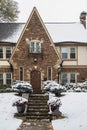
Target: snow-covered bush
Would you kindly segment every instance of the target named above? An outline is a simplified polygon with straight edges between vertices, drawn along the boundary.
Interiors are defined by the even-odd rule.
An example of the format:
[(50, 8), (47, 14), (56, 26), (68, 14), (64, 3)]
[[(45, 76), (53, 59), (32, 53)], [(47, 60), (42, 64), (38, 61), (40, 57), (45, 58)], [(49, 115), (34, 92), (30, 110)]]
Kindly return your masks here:
[(67, 91), (80, 92), (87, 92), (87, 81), (80, 83), (67, 83), (65, 86)]
[(27, 93), (32, 93), (33, 91), (32, 85), (30, 83), (23, 81), (14, 81), (12, 84), (12, 89), (17, 92), (22, 93), (29, 92)]
[(44, 82), (44, 90), (47, 91), (54, 93), (57, 95), (60, 95), (64, 90), (63, 86), (59, 85), (56, 81), (48, 80)]

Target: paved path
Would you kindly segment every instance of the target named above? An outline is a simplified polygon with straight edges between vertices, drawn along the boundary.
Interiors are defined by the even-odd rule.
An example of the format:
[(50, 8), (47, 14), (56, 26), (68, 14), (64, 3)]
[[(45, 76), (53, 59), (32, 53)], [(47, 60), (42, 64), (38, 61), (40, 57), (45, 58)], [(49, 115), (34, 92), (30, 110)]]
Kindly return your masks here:
[(24, 122), (23, 123), (18, 130), (53, 130), (53, 128), (50, 122), (48, 121), (36, 121), (38, 120), (34, 121)]

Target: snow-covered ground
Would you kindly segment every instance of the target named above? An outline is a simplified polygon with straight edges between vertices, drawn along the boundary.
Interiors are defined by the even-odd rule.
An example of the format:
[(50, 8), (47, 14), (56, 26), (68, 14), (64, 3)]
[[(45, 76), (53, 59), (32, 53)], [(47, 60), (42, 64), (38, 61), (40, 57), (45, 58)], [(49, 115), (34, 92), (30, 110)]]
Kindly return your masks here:
[(63, 119), (53, 120), (52, 123), (54, 130), (87, 130), (87, 93), (82, 93), (82, 92), (80, 93), (66, 93), (65, 96), (64, 96), (60, 98), (62, 103), (62, 106), (60, 107), (60, 111), (67, 117)]
[(12, 93), (3, 93), (1, 94), (0, 92), (0, 130), (17, 130), (17, 129), (20, 125), (22, 122), (22, 120), (14, 118), (14, 113), (17, 112), (16, 107), (14, 107), (12, 106), (13, 102), (19, 99), (20, 98), (16, 96)]
[[(80, 92), (82, 93), (65, 93), (65, 96), (63, 96), (60, 98), (62, 103), (62, 107), (61, 105), (60, 110), (60, 111), (67, 117), (63, 119), (53, 120), (52, 123), (54, 130), (74, 130), (72, 129), (77, 130), (87, 130), (87, 93)], [(22, 122), (22, 120), (14, 118), (14, 113), (17, 112), (16, 107), (13, 107), (12, 105), (15, 100), (19, 99), (20, 98), (16, 96), (12, 93), (2, 93), (4, 94), (0, 94), (0, 130), (17, 130), (17, 129), (20, 125)]]

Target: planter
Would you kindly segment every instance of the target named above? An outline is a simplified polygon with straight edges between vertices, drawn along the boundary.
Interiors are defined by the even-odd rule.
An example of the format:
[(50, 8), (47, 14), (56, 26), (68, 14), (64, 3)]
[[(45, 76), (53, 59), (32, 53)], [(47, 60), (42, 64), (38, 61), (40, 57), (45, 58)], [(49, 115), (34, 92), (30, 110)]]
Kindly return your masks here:
[(18, 113), (24, 113), (26, 105), (24, 104), (20, 105), (17, 105), (17, 109)]
[(13, 106), (16, 106), (17, 108), (18, 113), (24, 113), (25, 111), (26, 106), (27, 108), (28, 101), (26, 101), (26, 100), (21, 98), (21, 99), (18, 100), (13, 103)]
[(56, 110), (60, 111), (59, 110), (59, 106), (55, 106), (51, 105), (51, 111), (54, 112)]

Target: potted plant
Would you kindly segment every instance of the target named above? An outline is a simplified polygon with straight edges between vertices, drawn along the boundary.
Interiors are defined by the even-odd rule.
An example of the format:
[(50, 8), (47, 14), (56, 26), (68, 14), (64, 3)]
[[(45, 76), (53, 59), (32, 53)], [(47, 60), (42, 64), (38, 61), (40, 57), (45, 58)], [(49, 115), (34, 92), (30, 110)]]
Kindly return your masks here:
[(59, 108), (62, 104), (60, 99), (57, 97), (53, 97), (49, 99), (47, 103), (49, 106), (49, 110), (50, 110), (49, 114), (51, 114), (55, 112), (57, 109), (57, 113), (59, 113)]
[(22, 100), (24, 99), (20, 99), (13, 103), (13, 106), (16, 106), (17, 108), (18, 113), (24, 113), (25, 109), (27, 105), (28, 101)]

